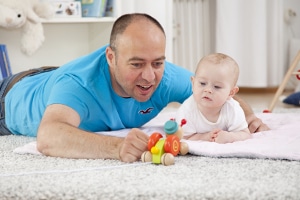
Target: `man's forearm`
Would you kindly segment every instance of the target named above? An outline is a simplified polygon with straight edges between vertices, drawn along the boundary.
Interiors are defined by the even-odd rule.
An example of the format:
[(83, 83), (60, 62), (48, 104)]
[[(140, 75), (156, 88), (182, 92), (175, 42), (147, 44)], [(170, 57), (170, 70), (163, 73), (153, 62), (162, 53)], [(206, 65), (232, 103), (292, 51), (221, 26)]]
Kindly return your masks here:
[(49, 156), (71, 158), (85, 158), (89, 159), (104, 158), (119, 159), (119, 149), (123, 138), (113, 137), (109, 136), (105, 136), (84, 131), (70, 125), (62, 123), (55, 123), (57, 124), (48, 125), (47, 124), (48, 128), (44, 126), (39, 131), (37, 139), (37, 146), (39, 151), (43, 154)]

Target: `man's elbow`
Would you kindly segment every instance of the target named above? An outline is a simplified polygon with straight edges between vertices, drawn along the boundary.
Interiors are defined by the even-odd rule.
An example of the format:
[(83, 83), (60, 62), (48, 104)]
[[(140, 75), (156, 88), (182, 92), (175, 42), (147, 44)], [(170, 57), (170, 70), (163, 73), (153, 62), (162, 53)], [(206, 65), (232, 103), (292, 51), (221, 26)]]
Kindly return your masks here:
[(48, 155), (50, 155), (49, 150), (50, 143), (49, 138), (47, 138), (46, 134), (41, 130), (39, 130), (37, 134), (37, 150), (44, 155), (50, 156)]

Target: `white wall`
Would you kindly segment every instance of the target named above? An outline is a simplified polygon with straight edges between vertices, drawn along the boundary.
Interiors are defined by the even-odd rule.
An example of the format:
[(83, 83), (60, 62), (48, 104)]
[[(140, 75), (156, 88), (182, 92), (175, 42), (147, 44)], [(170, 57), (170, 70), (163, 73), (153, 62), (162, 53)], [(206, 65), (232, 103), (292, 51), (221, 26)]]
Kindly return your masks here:
[[(284, 57), (284, 70), (287, 71), (290, 65), (296, 54), (300, 49), (300, 1), (298, 0), (284, 0), (283, 3), (283, 13), (285, 17), (284, 21), (283, 30), (283, 38), (284, 46), (283, 46), (285, 54)], [(300, 85), (300, 81), (294, 76), (292, 76), (286, 88), (293, 89), (298, 85), (299, 86)], [(300, 69), (300, 65), (299, 63), (297, 69)], [(293, 13), (289, 13), (290, 10)]]
[(90, 23), (81, 22), (83, 23), (43, 23), (45, 40), (41, 47), (33, 55), (29, 56), (26, 55), (21, 52), (20, 47), (21, 30), (19, 29), (9, 30), (0, 28), (0, 44), (6, 44), (12, 70), (13, 73), (15, 73), (29, 69), (44, 66), (59, 66), (78, 57), (86, 54), (108, 43), (109, 41), (109, 34), (112, 26), (112, 22)]

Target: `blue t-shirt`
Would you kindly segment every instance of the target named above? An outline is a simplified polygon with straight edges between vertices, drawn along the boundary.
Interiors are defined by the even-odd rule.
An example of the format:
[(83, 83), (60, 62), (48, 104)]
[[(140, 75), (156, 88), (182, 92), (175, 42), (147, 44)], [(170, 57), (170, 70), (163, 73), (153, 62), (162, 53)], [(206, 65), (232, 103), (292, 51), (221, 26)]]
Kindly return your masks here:
[(62, 104), (70, 107), (78, 113), (81, 121), (79, 127), (84, 130), (94, 132), (116, 130), (127, 128), (140, 127), (152, 119), (170, 102), (182, 102), (192, 94), (190, 78), (193, 74), (184, 68), (177, 66), (166, 61), (165, 66), (164, 74), (161, 82), (151, 98), (145, 102), (139, 102), (132, 98), (124, 98), (117, 95), (112, 88), (109, 70), (109, 66), (107, 62), (105, 53), (106, 45), (92, 53), (74, 60), (53, 71), (41, 73), (30, 77), (26, 77), (14, 85), (5, 98), (6, 124), (9, 129), (12, 133), (30, 136), (36, 136), (38, 127), (46, 107), (52, 104)]

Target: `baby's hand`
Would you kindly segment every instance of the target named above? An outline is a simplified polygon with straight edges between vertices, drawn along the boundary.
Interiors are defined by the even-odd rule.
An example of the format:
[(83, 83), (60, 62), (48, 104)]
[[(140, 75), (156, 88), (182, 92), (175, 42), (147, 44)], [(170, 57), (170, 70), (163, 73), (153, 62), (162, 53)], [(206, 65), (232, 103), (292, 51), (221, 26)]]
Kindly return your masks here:
[(214, 140), (216, 143), (225, 144), (225, 143), (229, 143), (233, 142), (233, 139), (231, 133), (226, 131), (220, 130)]
[(212, 130), (212, 131), (208, 133), (209, 137), (209, 141), (211, 142), (215, 142), (215, 140), (218, 136), (219, 132), (223, 130), (217, 129), (216, 129)]

